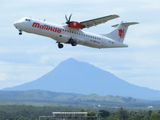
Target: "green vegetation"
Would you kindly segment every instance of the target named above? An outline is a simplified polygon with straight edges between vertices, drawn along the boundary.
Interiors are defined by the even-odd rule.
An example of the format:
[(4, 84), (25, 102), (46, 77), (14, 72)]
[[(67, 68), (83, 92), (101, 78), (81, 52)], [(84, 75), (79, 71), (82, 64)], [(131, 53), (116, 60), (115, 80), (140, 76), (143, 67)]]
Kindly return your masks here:
[[(113, 111), (113, 108), (107, 108), (107, 110), (99, 110), (95, 111), (90, 109), (82, 109), (83, 107), (86, 108), (85, 106), (67, 106), (59, 105), (45, 106), (41, 106), (23, 105), (0, 105), (0, 120), (38, 120), (39, 118), (39, 116), (52, 116), (52, 112), (57, 112), (62, 111), (69, 112), (74, 111), (72, 112), (86, 111), (88, 112), (88, 116), (94, 116), (98, 113), (99, 116), (101, 116), (101, 120), (160, 120), (160, 110), (148, 110), (146, 109), (133, 111), (131, 108), (126, 109), (122, 108), (115, 108)], [(53, 120), (53, 118), (44, 118), (40, 120)]]
[(40, 90), (30, 90), (28, 91), (0, 91), (0, 103), (4, 102), (4, 101), (8, 103), (23, 103), (27, 104), (29, 103), (40, 104), (44, 104), (48, 105), (53, 104), (74, 105), (92, 106), (93, 104), (94, 103), (98, 105), (104, 106), (129, 107), (143, 107), (154, 106), (154, 108), (160, 108), (160, 102), (150, 102), (152, 101), (147, 102), (138, 100), (131, 97), (127, 97), (113, 96), (110, 95), (106, 96), (100, 96), (96, 94), (86, 95), (75, 94), (69, 93), (60, 93), (48, 91)]
[[(59, 112), (63, 111), (68, 112), (72, 111), (77, 112), (82, 111), (86, 111), (88, 112), (88, 116), (93, 116), (97, 114), (101, 115), (101, 120), (160, 120), (160, 102), (158, 101), (153, 102), (149, 101), (142, 101), (135, 99), (131, 97), (109, 96), (100, 96), (96, 94), (86, 95), (75, 94), (67, 93), (59, 93), (47, 91), (39, 90), (32, 90), (30, 91), (0, 91), (0, 120), (38, 120), (39, 116), (52, 116), (52, 112)], [(40, 120), (53, 120), (53, 118), (44, 118)], [(152, 106), (155, 108), (148, 108), (148, 106)]]

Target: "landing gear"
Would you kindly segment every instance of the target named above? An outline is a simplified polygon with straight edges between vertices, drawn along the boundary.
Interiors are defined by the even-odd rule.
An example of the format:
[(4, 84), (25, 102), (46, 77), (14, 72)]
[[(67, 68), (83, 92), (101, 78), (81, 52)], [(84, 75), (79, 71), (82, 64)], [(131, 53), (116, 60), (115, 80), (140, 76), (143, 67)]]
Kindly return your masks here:
[(73, 46), (76, 46), (78, 44), (75, 42), (71, 42), (72, 47)]
[(19, 35), (22, 35), (22, 30), (19, 30)]
[(77, 42), (72, 38), (66, 43), (70, 43), (72, 46), (76, 46), (77, 44)]
[(62, 45), (59, 41), (58, 46), (58, 48), (63, 48), (63, 43)]
[[(76, 40), (72, 39), (71, 37), (68, 42), (65, 43), (67, 43), (73, 45), (71, 46), (76, 46), (77, 44)], [(59, 49), (63, 48), (63, 44), (59, 42), (57, 42), (58, 44), (58, 48), (61, 48)]]

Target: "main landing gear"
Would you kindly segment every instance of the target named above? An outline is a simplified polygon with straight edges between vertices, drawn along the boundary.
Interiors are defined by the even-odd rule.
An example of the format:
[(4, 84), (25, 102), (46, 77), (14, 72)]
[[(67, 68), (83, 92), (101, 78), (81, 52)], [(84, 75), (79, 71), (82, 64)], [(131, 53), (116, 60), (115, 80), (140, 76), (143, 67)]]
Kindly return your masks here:
[(66, 43), (71, 43), (72, 46), (76, 46), (77, 44), (77, 42), (72, 38)]
[(19, 30), (19, 35), (22, 35), (22, 30)]
[(74, 41), (72, 42), (71, 43), (72, 46), (76, 46), (78, 44)]
[[(72, 38), (66, 43), (70, 43), (72, 46), (76, 46), (77, 44), (77, 42), (73, 39)], [(58, 43), (58, 48), (63, 48), (63, 44), (59, 42)]]

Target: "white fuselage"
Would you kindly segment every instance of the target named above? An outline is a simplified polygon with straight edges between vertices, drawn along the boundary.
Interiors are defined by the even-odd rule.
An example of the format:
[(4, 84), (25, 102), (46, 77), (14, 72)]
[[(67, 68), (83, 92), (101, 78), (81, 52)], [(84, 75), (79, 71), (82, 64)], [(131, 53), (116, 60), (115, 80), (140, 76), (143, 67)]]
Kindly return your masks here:
[(23, 31), (30, 33), (36, 34), (44, 36), (49, 37), (55, 40), (59, 43), (69, 43), (69, 41), (71, 38), (75, 40), (77, 44), (79, 44), (91, 47), (98, 48), (109, 48), (122, 47), (126, 47), (128, 46), (122, 43), (109, 38), (102, 35), (95, 34), (87, 32), (85, 32), (79, 29), (73, 28), (68, 27), (67, 25), (63, 26), (58, 25), (54, 24), (44, 21), (29, 18), (25, 17), (27, 18), (22, 18), (22, 19), (14, 23), (14, 25), (18, 30)]

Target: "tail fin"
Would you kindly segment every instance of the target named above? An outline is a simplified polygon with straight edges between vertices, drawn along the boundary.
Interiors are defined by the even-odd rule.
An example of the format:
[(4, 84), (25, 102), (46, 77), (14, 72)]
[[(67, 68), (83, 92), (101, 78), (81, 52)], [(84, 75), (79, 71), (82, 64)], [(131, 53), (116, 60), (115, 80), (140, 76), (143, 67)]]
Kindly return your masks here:
[(137, 23), (139, 22), (123, 22), (123, 21), (119, 24), (114, 25), (111, 27), (117, 27), (117, 28), (108, 34), (103, 35), (107, 37), (108, 37), (112, 39), (120, 42), (123, 43), (127, 30), (129, 25), (139, 24)]

